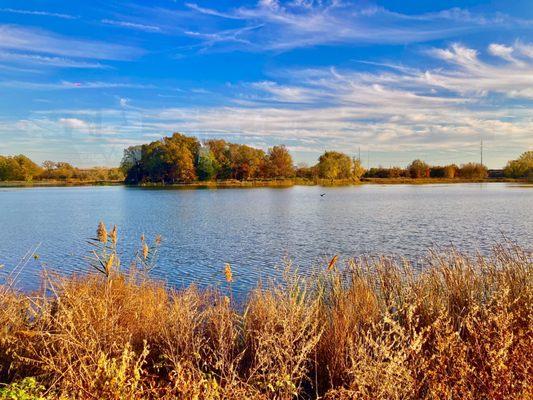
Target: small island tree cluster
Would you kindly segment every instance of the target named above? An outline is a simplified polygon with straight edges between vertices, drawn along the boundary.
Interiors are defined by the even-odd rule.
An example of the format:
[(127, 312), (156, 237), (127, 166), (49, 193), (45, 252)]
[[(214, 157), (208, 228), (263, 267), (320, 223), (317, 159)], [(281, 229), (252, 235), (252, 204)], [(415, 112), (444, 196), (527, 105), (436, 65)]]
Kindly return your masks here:
[[(231, 143), (221, 139), (212, 139), (201, 142), (195, 138), (176, 133), (171, 136), (144, 145), (129, 147), (125, 151), (121, 166), (126, 178), (126, 183), (186, 183), (196, 181), (224, 180), (283, 179), (302, 175), (298, 168), (294, 167), (292, 156), (284, 145), (270, 147), (267, 152), (247, 145)], [(358, 180), (364, 172), (359, 161), (339, 152), (327, 151), (320, 157), (317, 166), (305, 169), (309, 178), (314, 177), (333, 180)]]

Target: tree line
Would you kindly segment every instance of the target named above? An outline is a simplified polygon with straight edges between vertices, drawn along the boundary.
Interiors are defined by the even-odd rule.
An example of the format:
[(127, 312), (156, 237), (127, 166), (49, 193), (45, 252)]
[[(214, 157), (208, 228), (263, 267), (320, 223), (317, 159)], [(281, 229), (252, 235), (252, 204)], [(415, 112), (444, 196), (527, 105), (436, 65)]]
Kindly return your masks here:
[(421, 160), (415, 160), (405, 168), (397, 167), (383, 168), (385, 167), (374, 167), (365, 172), (365, 177), (370, 178), (411, 178), (415, 179), (428, 178), (442, 178), (451, 179), (455, 178), (474, 179), (483, 179), (488, 177), (488, 169), (483, 165), (479, 163), (469, 163), (459, 166), (453, 164), (442, 166), (436, 166), (430, 165)]
[[(488, 176), (488, 168), (478, 163), (469, 163), (458, 166), (454, 164), (439, 166), (430, 165), (421, 160), (415, 160), (406, 167), (375, 167), (365, 170), (359, 160), (337, 151), (325, 151), (314, 166), (300, 165), (296, 168), (291, 155), (285, 146), (273, 146), (266, 151), (242, 144), (231, 143), (221, 139), (211, 139), (201, 142), (197, 138), (175, 133), (173, 135), (147, 144), (130, 147), (124, 150), (124, 155), (119, 168), (109, 168), (97, 167), (86, 169), (77, 168), (66, 162), (45, 161), (40, 166), (24, 155), (0, 156), (0, 181), (124, 181), (131, 184), (146, 183), (187, 183), (197, 181), (231, 180), (278, 179), (300, 178), (307, 180), (330, 180), (356, 181), (362, 178), (444, 178), (483, 179)], [(533, 151), (526, 151), (518, 159), (509, 161), (503, 170), (503, 177), (533, 181)]]
[(129, 147), (125, 150), (121, 165), (127, 183), (184, 183), (196, 181), (225, 180), (280, 179), (298, 177), (307, 174), (307, 170), (311, 171), (311, 175), (325, 179), (342, 180), (358, 180), (364, 172), (359, 161), (339, 152), (327, 151), (320, 157), (317, 165), (311, 168), (296, 168), (291, 155), (285, 146), (273, 146), (266, 151), (242, 144), (231, 143), (221, 139), (212, 139), (201, 142), (196, 138), (174, 133), (173, 135), (147, 144)]
[(8, 156), (0, 156), (0, 181), (43, 181), (47, 180), (58, 181), (121, 181), (125, 178), (120, 168), (111, 168), (97, 167), (86, 169), (77, 168), (66, 162), (60, 162), (46, 161), (39, 165), (24, 155)]

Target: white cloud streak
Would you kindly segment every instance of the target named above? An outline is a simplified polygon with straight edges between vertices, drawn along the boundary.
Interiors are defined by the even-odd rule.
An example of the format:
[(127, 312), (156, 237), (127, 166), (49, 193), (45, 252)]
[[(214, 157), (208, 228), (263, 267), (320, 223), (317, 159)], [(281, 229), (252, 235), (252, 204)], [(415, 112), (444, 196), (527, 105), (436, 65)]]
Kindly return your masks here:
[(37, 16), (54, 17), (64, 19), (76, 19), (79, 17), (72, 15), (68, 14), (36, 10), (28, 10), (8, 8), (0, 8), (0, 12), (27, 15)]
[(30, 52), (75, 58), (105, 60), (130, 60), (143, 54), (143, 51), (134, 47), (95, 41), (75, 39), (68, 37), (58, 35), (44, 30), (22, 27), (11, 25), (0, 24), (0, 49)]
[(100, 63), (75, 60), (63, 57), (54, 57), (23, 53), (5, 52), (0, 52), (0, 62), (13, 62), (19, 64), (26, 64), (30, 65), (35, 64), (45, 66), (65, 68), (88, 69), (103, 69), (108, 67)]
[(161, 28), (157, 26), (131, 22), (127, 21), (112, 20), (108, 19), (104, 19), (100, 21), (104, 24), (115, 26), (148, 32), (161, 32)]
[[(513, 19), (505, 15), (487, 16), (477, 15), (458, 8), (417, 15), (408, 15), (390, 11), (382, 7), (370, 6), (344, 2), (336, 0), (314, 1), (295, 1), (288, 3), (272, 0), (258, 2), (256, 6), (238, 8), (227, 11), (220, 11), (200, 6), (193, 3), (185, 4), (191, 11), (216, 21), (225, 19), (241, 22), (244, 26), (234, 29), (235, 35), (227, 35), (226, 30), (196, 32), (199, 39), (203, 39), (210, 48), (214, 41), (220, 45), (224, 44), (231, 49), (236, 47), (256, 51), (272, 50), (281, 51), (302, 47), (330, 44), (396, 44), (413, 43), (455, 36), (460, 33), (469, 32), (480, 28), (487, 29), (506, 26), (533, 26), (531, 21)], [(260, 28), (248, 30), (242, 28), (251, 26)]]

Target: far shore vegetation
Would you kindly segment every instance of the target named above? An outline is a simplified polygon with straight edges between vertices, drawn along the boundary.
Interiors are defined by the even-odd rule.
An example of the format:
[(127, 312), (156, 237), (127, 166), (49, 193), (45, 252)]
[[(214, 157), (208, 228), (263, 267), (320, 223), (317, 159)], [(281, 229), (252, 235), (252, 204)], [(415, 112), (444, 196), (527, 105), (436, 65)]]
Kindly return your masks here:
[(121, 400), (159, 399), (208, 400), (373, 399), (377, 400), (488, 399), (520, 400), (533, 398), (532, 320), (533, 290), (532, 253), (508, 243), (498, 245), (489, 256), (467, 256), (454, 251), (430, 253), (418, 270), (406, 262), (388, 257), (360, 258), (341, 262), (336, 255), (312, 275), (302, 276), (287, 262), (283, 277), (256, 286), (245, 300), (235, 300), (232, 287), (245, 273), (227, 264), (219, 266), (219, 283), (208, 288), (188, 287), (173, 289), (149, 277), (156, 263), (160, 238), (141, 238), (134, 261), (129, 267), (120, 265), (116, 227), (108, 229), (101, 223), (92, 242), (92, 255), (85, 273), (66, 277), (45, 272), (41, 289), (30, 294), (15, 290), (20, 266), (16, 266), (0, 289), (0, 399), (98, 399)]
[(375, 167), (365, 170), (360, 160), (338, 151), (325, 151), (314, 166), (302, 164), (296, 166), (288, 149), (284, 145), (270, 147), (267, 151), (242, 144), (231, 143), (221, 139), (211, 139), (200, 142), (197, 138), (175, 133), (173, 135), (147, 144), (129, 147), (125, 151), (120, 167), (114, 168), (97, 167), (84, 169), (74, 167), (70, 163), (46, 161), (40, 166), (24, 155), (0, 156), (0, 186), (34, 185), (38, 186), (100, 184), (163, 185), (223, 187), (314, 185), (347, 185), (357, 183), (431, 183), (446, 182), (519, 181), (533, 182), (533, 151), (526, 151), (518, 159), (509, 161), (502, 170), (489, 170), (481, 163), (430, 165), (421, 160), (415, 160), (406, 167)]

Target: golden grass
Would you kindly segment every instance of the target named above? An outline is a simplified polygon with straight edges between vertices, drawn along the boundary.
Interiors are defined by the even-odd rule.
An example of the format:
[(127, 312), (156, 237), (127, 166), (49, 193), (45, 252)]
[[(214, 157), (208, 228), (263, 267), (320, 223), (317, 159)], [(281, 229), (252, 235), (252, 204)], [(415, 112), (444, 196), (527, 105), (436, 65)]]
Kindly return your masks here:
[[(532, 258), (530, 253), (513, 246), (498, 246), (489, 257), (469, 257), (453, 252), (442, 255), (431, 253), (421, 273), (415, 273), (409, 265), (382, 258), (352, 260), (343, 269), (335, 258), (317, 275), (303, 279), (289, 269), (283, 280), (253, 289), (243, 308), (237, 307), (225, 289), (200, 290), (193, 286), (180, 291), (168, 290), (162, 283), (148, 280), (140, 268), (127, 273), (90, 273), (80, 276), (46, 278), (43, 292), (28, 295), (0, 286), (0, 380), (6, 384), (32, 377), (46, 389), (42, 396), (50, 398), (89, 399), (282, 399), (305, 398), (340, 399), (524, 399), (533, 397), (532, 324), (533, 312)], [(140, 258), (146, 259), (153, 249), (146, 250), (143, 237)], [(220, 273), (230, 283), (231, 267), (227, 266)], [(106, 260), (116, 254), (107, 248)], [(103, 244), (104, 234), (101, 226), (99, 240)], [(116, 229), (107, 235), (116, 236)]]

